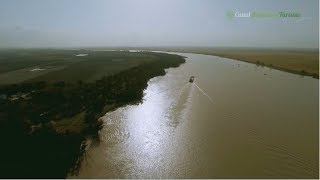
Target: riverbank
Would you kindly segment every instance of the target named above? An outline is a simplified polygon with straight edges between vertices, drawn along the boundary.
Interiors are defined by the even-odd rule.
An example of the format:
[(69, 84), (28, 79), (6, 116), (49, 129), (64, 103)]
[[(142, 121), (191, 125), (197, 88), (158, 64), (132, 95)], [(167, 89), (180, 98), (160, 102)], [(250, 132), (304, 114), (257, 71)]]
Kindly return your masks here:
[(319, 79), (319, 51), (301, 50), (265, 50), (259, 49), (255, 50), (245, 49), (202, 49), (185, 49), (169, 50), (171, 51), (187, 53), (191, 53), (209, 55), (218, 56), (237, 60), (255, 64), (272, 68), (287, 72), (301, 75), (306, 76), (310, 76)]
[[(187, 62), (178, 68), (169, 68), (165, 76), (153, 78), (148, 83), (143, 102), (139, 105), (127, 106), (108, 113), (103, 118), (105, 123), (103, 128), (99, 133), (101, 140), (100, 144), (89, 147), (80, 168), (79, 174), (67, 178), (139, 178), (143, 179), (152, 178), (246, 178), (317, 178), (319, 166), (318, 155), (319, 148), (318, 135), (319, 131), (318, 104), (319, 79), (300, 76), (267, 68), (258, 68), (250, 64), (237, 66), (242, 62), (212, 56), (184, 53), (172, 53), (187, 57)], [(196, 76), (195, 83), (187, 83), (191, 75)], [(215, 102), (211, 103), (209, 95)]]
[[(189, 53), (209, 55), (217, 56), (246, 62), (258, 65), (259, 66), (264, 66), (279, 70), (304, 76), (310, 76), (319, 79), (319, 51), (316, 49), (278, 49), (244, 48), (226, 48), (186, 47), (176, 48), (178, 47), (157, 47), (153, 48), (147, 47), (137, 48), (134, 49), (153, 51), (161, 51), (174, 52)], [(119, 49), (130, 49), (129, 47)]]
[[(3, 155), (2, 159), (0, 177), (5, 178), (64, 178), (69, 173), (76, 173), (86, 147), (84, 143), (87, 138), (98, 140), (98, 132), (102, 127), (102, 122), (98, 119), (107, 112), (123, 105), (142, 102), (143, 91), (147, 86), (147, 82), (153, 77), (165, 75), (165, 68), (176, 67), (185, 62), (184, 57), (162, 53), (141, 52), (137, 53), (121, 52), (96, 52), (89, 55), (88, 59), (82, 59), (59, 71), (51, 72), (27, 79), (21, 83), (2, 85), (0, 89), (0, 134), (2, 141), (7, 146), (0, 149), (0, 153)], [(126, 69), (120, 68), (129, 58), (130, 63), (141, 58), (145, 59)], [(91, 75), (97, 79), (89, 78), (83, 81), (75, 80), (71, 77), (86, 76)], [(107, 66), (113, 70), (111, 74), (107, 76), (100, 73), (105, 71)], [(111, 67), (118, 67), (118, 71), (114, 71)], [(65, 51), (64, 55), (71, 51)], [(40, 51), (45, 54), (49, 53)]]

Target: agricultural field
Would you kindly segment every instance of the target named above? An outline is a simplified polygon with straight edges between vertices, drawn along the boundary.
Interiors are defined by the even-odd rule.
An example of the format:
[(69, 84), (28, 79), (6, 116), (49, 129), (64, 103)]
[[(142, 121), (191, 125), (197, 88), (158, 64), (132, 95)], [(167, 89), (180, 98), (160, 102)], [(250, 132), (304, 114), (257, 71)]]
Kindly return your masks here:
[(105, 76), (116, 73), (120, 71), (134, 67), (140, 64), (150, 62), (156, 58), (155, 56), (139, 52), (135, 53), (126, 51), (98, 51), (76, 50), (0, 50), (0, 84), (11, 84), (25, 82), (48, 81), (65, 81), (69, 82), (84, 81), (93, 81)]

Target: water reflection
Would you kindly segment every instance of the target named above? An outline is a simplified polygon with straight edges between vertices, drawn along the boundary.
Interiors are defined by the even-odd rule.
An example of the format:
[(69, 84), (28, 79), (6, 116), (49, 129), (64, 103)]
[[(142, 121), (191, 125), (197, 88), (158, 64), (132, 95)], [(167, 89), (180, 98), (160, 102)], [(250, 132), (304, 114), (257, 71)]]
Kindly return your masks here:
[[(168, 69), (167, 75), (151, 79), (148, 83), (143, 103), (138, 105), (122, 107), (113, 112), (108, 113), (103, 117), (104, 127), (100, 133), (102, 143), (98, 146), (90, 147), (77, 177), (82, 178), (246, 178), (303, 178), (318, 177), (318, 80), (306, 77), (302, 78), (296, 75), (260, 67), (254, 65), (218, 57), (190, 54), (181, 54), (187, 57), (187, 63), (177, 68)], [(199, 87), (187, 82), (192, 74), (196, 77), (196, 83)], [(210, 96), (215, 103), (210, 102)]]

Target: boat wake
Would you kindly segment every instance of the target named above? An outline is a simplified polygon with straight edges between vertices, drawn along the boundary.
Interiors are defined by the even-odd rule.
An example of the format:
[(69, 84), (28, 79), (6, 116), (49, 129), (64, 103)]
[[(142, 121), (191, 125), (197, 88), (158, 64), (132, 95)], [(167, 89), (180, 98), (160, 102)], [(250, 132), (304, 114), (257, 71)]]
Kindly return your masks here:
[(208, 99), (213, 103), (217, 103), (206, 93), (195, 83), (193, 83), (204, 95), (208, 97)]

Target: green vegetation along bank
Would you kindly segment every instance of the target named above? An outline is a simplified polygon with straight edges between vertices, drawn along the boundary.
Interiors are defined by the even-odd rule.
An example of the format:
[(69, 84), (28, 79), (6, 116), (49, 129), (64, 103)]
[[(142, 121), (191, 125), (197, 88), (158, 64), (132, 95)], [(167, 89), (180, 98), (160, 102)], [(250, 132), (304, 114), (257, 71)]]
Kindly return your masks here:
[[(298, 74), (304, 76), (310, 76), (314, 78), (319, 79), (319, 49), (308, 49), (286, 48), (248, 48), (226, 47), (165, 47), (154, 47), (152, 48), (148, 47), (140, 48), (134, 48), (139, 49), (158, 51), (177, 52), (210, 55), (233, 59), (250, 63), (255, 64), (258, 66), (267, 67), (291, 73)], [(119, 49), (132, 49), (129, 47), (123, 47)]]
[[(21, 52), (16, 50), (9, 52), (1, 52), (7, 56), (0, 56), (0, 64), (7, 63), (8, 67), (2, 69), (0, 75), (14, 72), (24, 69), (19, 73), (25, 73), (25, 77), (21, 79), (1, 81), (0, 90), (0, 136), (2, 140), (0, 174), (0, 178), (64, 178), (69, 173), (76, 173), (82, 156), (85, 151), (86, 145), (85, 141), (89, 138), (98, 140), (98, 132), (103, 125), (99, 118), (107, 112), (118, 107), (128, 104), (140, 103), (143, 96), (143, 91), (146, 87), (149, 79), (158, 76), (165, 75), (165, 68), (176, 67), (185, 62), (184, 58), (180, 56), (161, 53), (143, 52), (132, 53), (128, 52), (86, 52), (89, 56), (75, 58), (75, 54), (84, 52), (49, 50), (30, 50)], [(47, 67), (62, 66), (61, 68), (31, 76), (26, 69), (33, 69), (36, 65), (38, 69)], [(30, 58), (30, 60), (20, 61), (22, 64), (10, 64), (10, 56), (15, 58), (18, 53), (38, 58)], [(15, 63), (20, 60), (14, 59)], [(39, 59), (39, 54), (43, 57)], [(8, 83), (16, 81), (16, 83)]]

